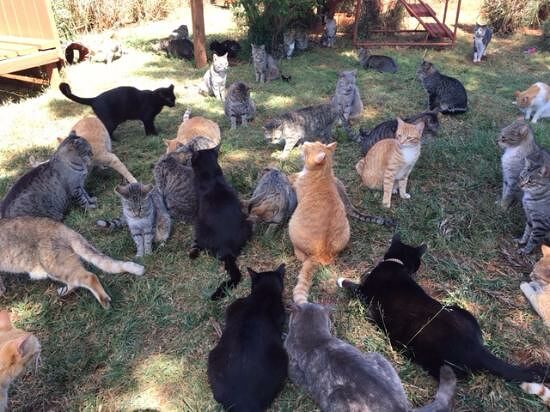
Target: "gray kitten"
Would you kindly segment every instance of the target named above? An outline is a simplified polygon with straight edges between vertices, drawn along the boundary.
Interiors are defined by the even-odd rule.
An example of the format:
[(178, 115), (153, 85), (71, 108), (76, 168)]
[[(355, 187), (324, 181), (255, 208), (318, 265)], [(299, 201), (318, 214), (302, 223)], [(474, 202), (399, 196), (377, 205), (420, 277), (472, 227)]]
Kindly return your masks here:
[(339, 74), (336, 86), (335, 94), (332, 96), (331, 101), (333, 108), (340, 112), (346, 122), (350, 119), (356, 118), (360, 116), (363, 110), (363, 105), (356, 82), (357, 70), (351, 70), (349, 71), (341, 71)]
[(498, 145), (504, 149), (501, 159), (503, 181), (502, 194), (500, 204), (502, 208), (507, 209), (514, 201), (522, 199), (522, 192), (518, 185), (520, 174), (524, 167), (526, 157), (540, 149), (535, 141), (532, 128), (521, 118), (502, 129), (498, 139)]
[(224, 102), (226, 92), (225, 88), (227, 76), (228, 64), (228, 58), (227, 53), (222, 56), (213, 55), (213, 61), (210, 67), (203, 77), (203, 81), (199, 88), (199, 92), (204, 95), (214, 96)]
[(96, 224), (101, 227), (110, 227), (115, 228), (127, 225), (129, 229), (137, 249), (136, 257), (140, 257), (152, 254), (152, 246), (153, 240), (157, 243), (163, 244), (168, 238), (170, 234), (171, 224), (171, 220), (157, 188), (150, 184), (144, 185), (138, 182), (125, 185), (118, 185), (115, 189), (115, 193), (120, 197), (122, 205), (122, 215), (119, 219), (115, 219), (110, 221), (101, 220), (97, 220)]
[(252, 55), (255, 72), (256, 81), (264, 83), (267, 81), (275, 80), (281, 77), (279, 69), (275, 60), (271, 55), (267, 53), (265, 49), (265, 45), (256, 46), (255, 44), (252, 44)]
[(91, 166), (92, 150), (88, 142), (72, 132), (58, 147), (50, 160), (39, 165), (18, 179), (5, 196), (0, 205), (0, 217), (33, 216), (47, 217), (61, 222), (72, 199), (85, 209), (97, 207), (97, 201), (95, 197), (90, 197), (84, 188), (85, 181)]
[(433, 64), (424, 60), (417, 70), (417, 76), (428, 94), (429, 100), (429, 105), (428, 109), (431, 111), (438, 110), (444, 114), (455, 114), (467, 112), (467, 94), (465, 89), (461, 82), (454, 78), (444, 75), (437, 71)]
[(414, 411), (433, 412), (450, 411), (456, 388), (456, 378), (451, 368), (446, 365), (441, 368), (439, 389), (433, 402), (421, 408), (412, 408), (408, 401), (400, 379), (394, 368), (388, 360), (377, 352), (363, 353), (353, 346), (333, 336), (330, 331), (329, 309), (309, 302), (294, 306), (290, 317), (288, 335), (284, 343), (289, 357), (289, 378), (296, 385), (306, 390), (324, 412), (364, 412)]
[(379, 72), (396, 73), (398, 69), (396, 62), (390, 57), (381, 55), (371, 55), (364, 48), (360, 48), (358, 51), (359, 60), (362, 67), (366, 69), (373, 69), (379, 71)]
[(473, 63), (481, 62), (483, 56), (485, 56), (487, 47), (492, 37), (492, 29), (485, 25), (480, 25), (476, 23), (474, 30), (474, 34), (473, 53)]
[(224, 111), (231, 124), (231, 129), (235, 129), (239, 123), (246, 127), (247, 121), (254, 118), (256, 110), (255, 104), (250, 97), (250, 89), (244, 82), (236, 82), (230, 85), (224, 104)]
[(326, 21), (324, 31), (321, 37), (320, 42), (321, 46), (326, 47), (334, 47), (336, 39), (336, 34), (337, 30), (336, 21), (334, 18), (327, 18)]

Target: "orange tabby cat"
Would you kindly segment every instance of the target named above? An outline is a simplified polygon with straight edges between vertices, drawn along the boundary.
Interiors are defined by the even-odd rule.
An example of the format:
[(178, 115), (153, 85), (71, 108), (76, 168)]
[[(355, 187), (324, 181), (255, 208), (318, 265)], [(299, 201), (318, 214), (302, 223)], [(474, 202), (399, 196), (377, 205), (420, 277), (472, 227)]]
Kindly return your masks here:
[(183, 117), (183, 120), (178, 129), (176, 138), (169, 140), (163, 140), (167, 148), (166, 153), (174, 152), (177, 148), (179, 144), (187, 144), (192, 139), (197, 136), (204, 136), (212, 141), (210, 148), (218, 146), (221, 140), (221, 133), (218, 124), (213, 121), (200, 116), (190, 118), (191, 109), (187, 109)]
[(333, 156), (336, 147), (336, 143), (325, 145), (319, 142), (305, 142), (302, 148), (304, 160), (304, 167), (302, 171), (292, 176), (293, 184), (297, 197), (297, 206), (289, 222), (289, 235), (293, 245), (295, 255), (302, 263), (297, 284), (293, 292), (294, 303), (301, 303), (306, 302), (311, 284), (313, 274), (319, 264), (327, 265), (332, 263), (339, 252), (345, 248), (350, 238), (350, 230), (344, 205), (339, 195), (332, 168)]
[(0, 312), (0, 412), (6, 411), (8, 402), (8, 390), (11, 383), (22, 373), (26, 366), (30, 364), (37, 359), (40, 353), (40, 344), (37, 338), (32, 334), (13, 327), (11, 322), (9, 313), (5, 310)]
[(541, 118), (550, 117), (550, 86), (541, 82), (537, 82), (524, 91), (515, 91), (516, 104), (525, 114), (525, 119), (528, 120), (533, 112), (532, 123), (536, 123), (540, 117)]
[(397, 192), (398, 187), (401, 198), (408, 199), (412, 196), (406, 191), (408, 178), (414, 166), (420, 155), (421, 138), (425, 123), (412, 124), (406, 123), (397, 117), (398, 125), (395, 139), (385, 139), (376, 143), (356, 165), (357, 173), (361, 176), (363, 184), (371, 189), (383, 189), (383, 206), (389, 208), (391, 204), (391, 194)]
[(542, 252), (542, 257), (535, 265), (530, 276), (531, 276), (532, 281), (528, 283), (526, 282), (521, 283), (520, 288), (535, 310), (541, 317), (547, 326), (550, 328), (550, 246), (544, 245), (541, 246)]

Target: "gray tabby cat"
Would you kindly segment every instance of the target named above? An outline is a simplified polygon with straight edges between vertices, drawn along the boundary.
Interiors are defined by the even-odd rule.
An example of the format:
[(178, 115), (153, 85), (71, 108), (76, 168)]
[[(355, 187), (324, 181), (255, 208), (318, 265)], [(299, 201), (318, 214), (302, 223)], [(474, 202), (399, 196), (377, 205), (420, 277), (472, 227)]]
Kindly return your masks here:
[(157, 188), (150, 184), (144, 185), (138, 182), (125, 185), (118, 185), (115, 189), (115, 193), (120, 197), (122, 205), (122, 215), (119, 219), (115, 219), (110, 221), (101, 220), (97, 220), (96, 224), (101, 227), (117, 228), (127, 225), (129, 229), (137, 249), (136, 257), (141, 257), (152, 253), (152, 246), (153, 240), (157, 243), (163, 244), (168, 238), (170, 234), (171, 224), (171, 220)]
[(483, 56), (485, 56), (487, 47), (492, 37), (492, 29), (485, 25), (479, 25), (477, 22), (474, 29), (474, 33), (473, 56), (473, 63), (481, 62)]
[(336, 86), (335, 94), (331, 97), (331, 103), (334, 109), (338, 110), (342, 114), (345, 121), (359, 117), (363, 110), (363, 105), (356, 82), (357, 70), (351, 70), (347, 71), (341, 71), (339, 74)]
[(293, 28), (286, 30), (283, 34), (283, 42), (285, 55), (287, 59), (290, 59), (296, 49), (302, 51), (308, 49), (308, 35), (306, 31), (302, 28)]
[(289, 378), (296, 385), (306, 390), (323, 412), (352, 412), (367, 411), (371, 412), (410, 411), (437, 412), (450, 411), (456, 388), (456, 378), (451, 368), (446, 365), (441, 368), (439, 389), (433, 402), (420, 408), (411, 408), (398, 375), (389, 361), (377, 352), (363, 353), (353, 346), (333, 336), (330, 330), (329, 310), (321, 305), (308, 303), (294, 305), (290, 316), (289, 329), (285, 344), (289, 359)]
[(336, 34), (337, 30), (336, 21), (334, 18), (327, 18), (326, 21), (324, 31), (321, 37), (320, 42), (321, 46), (326, 47), (334, 47), (336, 39)]
[(224, 102), (226, 92), (225, 88), (228, 68), (228, 58), (227, 53), (222, 56), (213, 55), (213, 61), (210, 67), (203, 77), (203, 81), (199, 88), (199, 92), (204, 95), (214, 96)]
[(507, 209), (514, 201), (522, 199), (522, 192), (518, 185), (520, 175), (525, 165), (525, 159), (529, 155), (540, 150), (534, 139), (534, 135), (530, 125), (522, 118), (519, 119), (502, 129), (497, 141), (499, 146), (504, 149), (501, 159), (503, 181), (502, 194), (500, 204), (503, 209)]
[(379, 71), (379, 72), (396, 73), (398, 69), (396, 62), (390, 57), (381, 55), (371, 55), (363, 48), (358, 49), (358, 53), (360, 64), (364, 69), (373, 69)]
[(523, 237), (519, 240), (519, 244), (525, 246), (519, 250), (520, 253), (527, 254), (531, 253), (535, 247), (539, 247), (544, 239), (550, 240), (550, 152), (541, 150), (526, 157), (525, 162), (525, 166), (520, 175), (519, 185), (523, 192), (522, 204), (526, 218), (526, 223)]
[(270, 81), (275, 80), (281, 77), (279, 69), (275, 60), (271, 55), (267, 53), (265, 49), (265, 45), (256, 46), (255, 44), (252, 44), (252, 55), (255, 72), (255, 77), (257, 82), (265, 83), (266, 81)]
[(234, 82), (229, 88), (228, 94), (224, 103), (224, 111), (226, 116), (230, 121), (231, 125), (231, 129), (235, 129), (239, 123), (246, 127), (247, 121), (253, 119), (255, 115), (256, 109), (255, 105), (250, 96), (250, 89), (244, 82)]
[(431, 111), (438, 110), (444, 114), (455, 114), (467, 112), (467, 94), (465, 89), (461, 82), (454, 78), (444, 75), (437, 71), (433, 64), (424, 60), (417, 70), (417, 76), (428, 94), (429, 100), (429, 105), (428, 109)]
[(0, 217), (33, 216), (47, 217), (59, 221), (63, 220), (64, 215), (72, 200), (76, 201), (80, 206), (86, 209), (98, 207), (96, 197), (90, 197), (84, 188), (84, 184), (90, 168), (92, 159), (92, 149), (88, 142), (72, 132), (69, 136), (60, 144), (50, 160), (39, 165), (18, 179), (5, 196), (0, 205)]

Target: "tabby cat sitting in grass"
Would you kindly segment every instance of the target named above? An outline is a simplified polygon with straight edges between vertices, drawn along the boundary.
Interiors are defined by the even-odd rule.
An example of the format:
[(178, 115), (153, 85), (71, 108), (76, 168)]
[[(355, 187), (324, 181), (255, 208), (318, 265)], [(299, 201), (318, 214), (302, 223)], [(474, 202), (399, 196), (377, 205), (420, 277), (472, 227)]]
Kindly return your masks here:
[(467, 112), (467, 94), (465, 89), (461, 82), (455, 78), (444, 75), (439, 72), (431, 62), (423, 61), (417, 70), (417, 76), (428, 95), (429, 100), (428, 105), (428, 111), (438, 110), (444, 114), (457, 114)]
[(252, 56), (255, 74), (256, 82), (264, 83), (266, 82), (275, 80), (281, 77), (281, 74), (276, 61), (271, 54), (267, 53), (265, 45), (259, 45), (251, 44)]
[(220, 144), (221, 138), (221, 132), (218, 124), (211, 120), (200, 116), (190, 117), (191, 113), (191, 109), (189, 107), (184, 114), (182, 120), (182, 122), (178, 128), (176, 139), (164, 140), (166, 147), (166, 154), (176, 150), (179, 144), (187, 145), (194, 138), (194, 150), (202, 150), (216, 147)]
[(550, 86), (542, 82), (537, 82), (524, 91), (516, 91), (515, 94), (516, 99), (515, 103), (521, 111), (525, 113), (525, 119), (529, 120), (533, 114), (531, 122), (536, 124), (539, 118), (550, 118)]
[(256, 107), (250, 96), (250, 89), (244, 82), (236, 82), (230, 85), (224, 105), (224, 111), (226, 116), (229, 120), (231, 125), (231, 129), (235, 129), (239, 125), (246, 126), (248, 121), (253, 120), (256, 112)]
[(199, 93), (206, 96), (213, 96), (223, 102), (225, 99), (226, 92), (225, 88), (226, 88), (227, 73), (229, 65), (228, 61), (227, 54), (220, 56), (213, 54), (213, 60), (211, 65), (204, 75), (201, 83), (199, 87)]

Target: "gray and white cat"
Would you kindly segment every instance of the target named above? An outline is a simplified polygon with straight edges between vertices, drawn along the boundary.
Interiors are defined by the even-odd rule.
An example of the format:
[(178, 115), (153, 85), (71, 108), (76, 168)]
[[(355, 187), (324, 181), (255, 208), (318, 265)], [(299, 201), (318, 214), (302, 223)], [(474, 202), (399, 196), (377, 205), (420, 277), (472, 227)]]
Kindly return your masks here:
[(110, 228), (119, 228), (127, 224), (137, 249), (136, 257), (140, 257), (151, 254), (153, 241), (162, 245), (168, 238), (170, 234), (171, 224), (171, 220), (157, 188), (150, 184), (144, 185), (138, 182), (125, 185), (118, 185), (115, 189), (115, 193), (120, 197), (122, 205), (122, 215), (120, 218), (108, 221), (104, 220), (97, 220), (96, 224), (101, 227)]
[(335, 93), (331, 98), (331, 103), (334, 109), (341, 113), (346, 122), (350, 120), (361, 116), (363, 109), (363, 104), (361, 99), (359, 90), (356, 83), (357, 70), (349, 70), (347, 71), (341, 71), (338, 76)]
[(293, 28), (286, 30), (283, 34), (284, 51), (287, 59), (290, 59), (294, 53), (295, 50), (299, 50), (302, 51), (308, 49), (308, 35), (304, 28)]
[(198, 91), (204, 95), (214, 96), (224, 102), (226, 92), (225, 88), (228, 68), (228, 58), (227, 53), (222, 56), (213, 55), (213, 61), (207, 72), (203, 75), (203, 80)]
[(479, 25), (477, 22), (474, 28), (473, 39), (474, 40), (473, 47), (473, 63), (481, 62), (483, 56), (487, 55), (486, 54), (487, 47), (492, 37), (492, 29), (486, 25)]
[(417, 71), (417, 76), (428, 94), (429, 100), (428, 110), (432, 111), (437, 110), (444, 114), (457, 114), (467, 112), (467, 94), (465, 89), (460, 81), (452, 77), (441, 74), (433, 64), (427, 61), (422, 61)]
[(236, 129), (237, 124), (247, 125), (247, 121), (253, 119), (255, 115), (256, 109), (255, 105), (250, 96), (250, 89), (244, 82), (234, 82), (229, 88), (224, 104), (224, 111), (226, 116), (230, 121), (231, 129)]
[(353, 346), (333, 336), (330, 329), (329, 309), (318, 304), (304, 303), (293, 307), (290, 317), (288, 334), (284, 344), (289, 357), (289, 378), (296, 385), (304, 389), (315, 401), (323, 412), (372, 411), (382, 412), (391, 411), (410, 411), (437, 412), (450, 411), (456, 388), (456, 378), (451, 368), (446, 365), (441, 368), (439, 388), (434, 401), (420, 408), (412, 408), (409, 402), (397, 372), (388, 360), (377, 352), (363, 353)]
[(390, 57), (381, 55), (370, 55), (366, 49), (360, 48), (358, 51), (358, 55), (361, 67), (365, 69), (373, 69), (379, 71), (379, 72), (396, 73), (398, 69), (396, 62)]
[(270, 81), (275, 80), (281, 77), (281, 74), (275, 60), (271, 55), (266, 52), (265, 45), (258, 45), (252, 44), (252, 55), (255, 73), (255, 77), (257, 82), (265, 83), (266, 81)]
[(33, 216), (47, 217), (61, 222), (72, 200), (76, 201), (81, 207), (88, 209), (97, 207), (97, 198), (89, 196), (84, 188), (84, 184), (92, 164), (92, 150), (90, 144), (84, 139), (72, 132), (60, 145), (48, 161), (40, 164), (18, 179), (10, 189), (0, 204), (0, 217)]
[(326, 20), (325, 25), (324, 31), (321, 37), (320, 42), (321, 46), (326, 47), (334, 47), (336, 39), (337, 26), (336, 25), (336, 19), (328, 17)]

